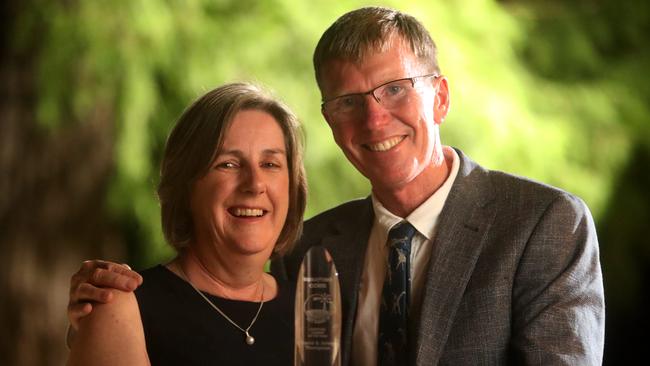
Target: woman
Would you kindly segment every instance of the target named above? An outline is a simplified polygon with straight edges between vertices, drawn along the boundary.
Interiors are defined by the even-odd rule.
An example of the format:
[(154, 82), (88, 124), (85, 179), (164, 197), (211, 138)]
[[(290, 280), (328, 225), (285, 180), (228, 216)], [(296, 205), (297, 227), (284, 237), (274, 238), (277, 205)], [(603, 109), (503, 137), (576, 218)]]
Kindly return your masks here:
[(301, 142), (297, 120), (289, 109), (253, 85), (239, 83), (222, 86), (204, 95), (185, 111), (170, 134), (163, 157), (158, 195), (161, 203), (162, 224), (165, 237), (179, 255), (169, 263), (143, 271), (144, 284), (133, 294), (115, 290), (113, 302), (96, 306), (91, 315), (81, 320), (78, 332), (72, 344), (69, 365), (191, 365), (208, 364), (231, 365), (289, 365), (293, 363), (293, 292), (289, 284), (279, 282), (263, 269), (271, 255), (280, 255), (288, 250), (300, 234), (306, 199), (306, 183), (302, 160)]

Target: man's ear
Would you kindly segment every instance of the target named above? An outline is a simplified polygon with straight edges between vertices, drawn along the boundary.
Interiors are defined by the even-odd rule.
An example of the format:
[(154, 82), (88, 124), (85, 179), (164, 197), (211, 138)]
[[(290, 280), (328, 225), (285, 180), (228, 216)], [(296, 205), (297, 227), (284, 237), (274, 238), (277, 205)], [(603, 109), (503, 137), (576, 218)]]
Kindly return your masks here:
[(446, 117), (450, 107), (450, 97), (448, 83), (446, 76), (440, 76), (434, 81), (437, 83), (435, 99), (434, 100), (434, 119), (436, 124), (441, 124)]
[(326, 121), (331, 128), (332, 126), (332, 122), (330, 117), (328, 113), (322, 108), (321, 109), (321, 113), (323, 117)]

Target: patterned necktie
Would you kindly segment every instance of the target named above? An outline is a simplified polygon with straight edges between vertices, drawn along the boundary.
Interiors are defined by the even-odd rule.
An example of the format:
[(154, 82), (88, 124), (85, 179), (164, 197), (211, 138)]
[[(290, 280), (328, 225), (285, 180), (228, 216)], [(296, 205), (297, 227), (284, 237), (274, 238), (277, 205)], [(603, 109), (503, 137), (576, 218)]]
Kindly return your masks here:
[(384, 282), (380, 312), (378, 343), (378, 365), (384, 366), (393, 365), (406, 365), (408, 361), (408, 314), (411, 278), (410, 277), (410, 261), (411, 241), (416, 231), (410, 223), (403, 221), (390, 230), (387, 243), (389, 249), (386, 278)]

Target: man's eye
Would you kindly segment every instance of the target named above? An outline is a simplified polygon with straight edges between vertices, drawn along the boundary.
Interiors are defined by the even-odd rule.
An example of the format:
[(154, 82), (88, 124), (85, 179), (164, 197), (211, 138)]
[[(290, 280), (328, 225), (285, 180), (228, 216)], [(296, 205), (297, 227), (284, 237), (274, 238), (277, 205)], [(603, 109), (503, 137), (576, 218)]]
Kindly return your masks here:
[(393, 84), (391, 85), (387, 85), (385, 89), (384, 88), (384, 93), (389, 96), (393, 96), (398, 95), (404, 92), (404, 87), (398, 84)]
[(347, 108), (354, 107), (357, 103), (357, 98), (354, 97), (356, 96), (345, 96), (338, 99), (338, 103), (337, 103), (340, 108)]

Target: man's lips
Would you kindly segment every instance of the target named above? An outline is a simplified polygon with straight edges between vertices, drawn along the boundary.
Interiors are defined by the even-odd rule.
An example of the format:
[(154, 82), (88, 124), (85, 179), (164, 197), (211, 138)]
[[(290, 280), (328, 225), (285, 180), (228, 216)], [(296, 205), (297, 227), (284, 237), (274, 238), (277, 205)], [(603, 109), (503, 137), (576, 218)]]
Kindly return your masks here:
[(364, 144), (363, 146), (369, 150), (375, 152), (383, 152), (389, 150), (398, 144), (406, 138), (406, 136), (397, 136), (378, 142), (374, 143)]

